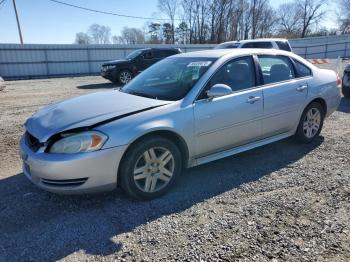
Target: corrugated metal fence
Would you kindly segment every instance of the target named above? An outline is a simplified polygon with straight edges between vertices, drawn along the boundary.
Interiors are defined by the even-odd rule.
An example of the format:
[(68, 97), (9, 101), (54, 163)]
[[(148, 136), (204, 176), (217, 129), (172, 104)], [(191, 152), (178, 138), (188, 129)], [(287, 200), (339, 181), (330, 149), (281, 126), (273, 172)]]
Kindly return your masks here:
[[(52, 45), (30, 44), (21, 45), (17, 44), (0, 44), (0, 75), (6, 79), (65, 76), (70, 75), (91, 75), (99, 73), (100, 68), (102, 63), (110, 60), (123, 58), (130, 52), (141, 48), (150, 47), (150, 45)], [(310, 39), (291, 40), (290, 42), (294, 52), (305, 58), (327, 58), (350, 57), (350, 36), (335, 37), (325, 37)], [(180, 48), (185, 52), (210, 49), (215, 45), (172, 45), (170, 46)], [(166, 45), (152, 45), (152, 47), (163, 47)]]
[[(106, 61), (124, 58), (128, 53), (141, 48), (150, 47), (145, 45), (51, 45), (29, 44), (22, 45), (16, 44), (0, 44), (0, 74), (4, 79), (19, 78), (44, 77), (50, 77), (68, 75), (91, 75), (99, 73), (101, 64)], [(171, 45), (174, 47), (179, 47), (185, 52), (202, 50), (212, 48), (213, 45)], [(152, 45), (152, 47), (164, 47), (164, 45)]]

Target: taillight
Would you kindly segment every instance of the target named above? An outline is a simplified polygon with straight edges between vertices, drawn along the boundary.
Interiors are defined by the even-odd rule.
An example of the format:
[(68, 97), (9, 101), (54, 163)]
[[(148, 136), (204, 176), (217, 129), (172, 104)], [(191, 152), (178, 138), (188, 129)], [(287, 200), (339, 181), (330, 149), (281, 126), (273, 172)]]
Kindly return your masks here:
[(341, 87), (342, 83), (341, 79), (337, 73), (337, 86), (340, 87)]

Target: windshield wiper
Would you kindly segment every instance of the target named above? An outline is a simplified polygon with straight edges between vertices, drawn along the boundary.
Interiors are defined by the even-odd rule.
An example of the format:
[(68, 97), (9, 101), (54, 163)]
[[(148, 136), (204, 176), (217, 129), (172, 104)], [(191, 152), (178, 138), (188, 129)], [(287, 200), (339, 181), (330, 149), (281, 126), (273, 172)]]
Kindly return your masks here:
[(134, 95), (144, 97), (158, 100), (158, 97), (148, 94), (140, 92), (134, 91), (128, 91), (130, 92), (126, 92), (132, 95)]

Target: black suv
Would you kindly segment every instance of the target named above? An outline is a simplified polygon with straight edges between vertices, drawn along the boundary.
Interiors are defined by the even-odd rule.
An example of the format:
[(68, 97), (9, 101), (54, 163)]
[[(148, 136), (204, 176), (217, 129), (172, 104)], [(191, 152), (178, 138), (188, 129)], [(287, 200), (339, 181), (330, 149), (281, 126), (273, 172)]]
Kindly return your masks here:
[(134, 76), (141, 72), (155, 63), (169, 56), (181, 53), (181, 50), (178, 48), (148, 48), (146, 49), (142, 49), (136, 50), (127, 55), (127, 57), (123, 60), (116, 60), (107, 62), (102, 65), (101, 72), (101, 76), (115, 83), (125, 84), (131, 80)]
[(350, 98), (350, 64), (348, 64), (345, 69), (344, 72), (342, 82), (342, 92), (345, 98)]

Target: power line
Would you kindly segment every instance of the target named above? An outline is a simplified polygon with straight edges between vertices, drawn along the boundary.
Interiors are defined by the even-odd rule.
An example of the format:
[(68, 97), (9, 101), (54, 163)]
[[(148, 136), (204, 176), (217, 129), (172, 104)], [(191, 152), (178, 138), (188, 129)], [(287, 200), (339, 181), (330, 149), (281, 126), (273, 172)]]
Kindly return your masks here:
[[(98, 13), (103, 14), (116, 16), (130, 18), (148, 20), (154, 20), (169, 21), (170, 19), (153, 18), (137, 16), (127, 15), (114, 13), (105, 11), (97, 10), (80, 6), (71, 4), (64, 2), (56, 0), (49, 0), (49, 1), (60, 4), (72, 7), (83, 10)], [(179, 19), (174, 19), (177, 20), (181, 20)]]

